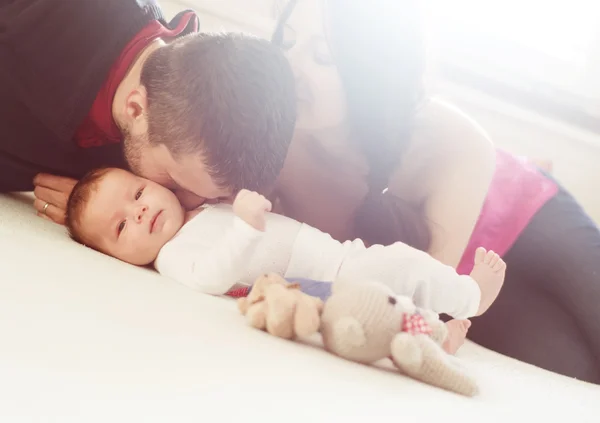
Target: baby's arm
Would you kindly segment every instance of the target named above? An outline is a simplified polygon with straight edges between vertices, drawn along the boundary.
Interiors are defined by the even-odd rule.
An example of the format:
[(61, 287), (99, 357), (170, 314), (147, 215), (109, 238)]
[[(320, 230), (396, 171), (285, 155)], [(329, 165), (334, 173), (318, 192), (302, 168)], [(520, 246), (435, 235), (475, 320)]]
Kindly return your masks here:
[[(195, 251), (187, 262), (188, 273), (185, 284), (196, 290), (213, 295), (224, 295), (243, 277), (247, 262), (253, 249), (263, 232), (257, 230), (239, 218), (235, 216), (231, 225), (221, 239), (217, 240), (202, 252)], [(185, 255), (191, 252), (181, 252)]]
[(248, 259), (265, 230), (265, 214), (270, 208), (270, 202), (263, 197), (256, 193), (243, 190), (238, 195), (233, 204), (234, 217), (231, 225), (224, 232), (221, 238), (210, 243), (201, 251), (191, 251), (184, 245), (180, 246), (181, 251), (175, 251), (172, 246), (168, 253), (170, 257), (174, 257), (178, 265), (172, 267), (173, 275), (168, 275), (194, 289), (210, 295), (222, 295), (228, 292), (244, 275)]

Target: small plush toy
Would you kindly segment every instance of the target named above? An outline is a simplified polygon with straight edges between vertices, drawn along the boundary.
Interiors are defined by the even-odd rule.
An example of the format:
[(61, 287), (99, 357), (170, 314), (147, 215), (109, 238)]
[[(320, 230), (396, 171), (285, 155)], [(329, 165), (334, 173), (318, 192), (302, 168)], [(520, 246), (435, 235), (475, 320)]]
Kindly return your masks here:
[(433, 312), (417, 309), (409, 298), (395, 295), (387, 286), (376, 282), (367, 282), (359, 284), (334, 283), (331, 297), (323, 304), (321, 300), (302, 293), (295, 284), (288, 283), (281, 277), (271, 274), (259, 278), (248, 296), (238, 300), (239, 309), (247, 318), (251, 326), (268, 332), (273, 335), (288, 339), (309, 336), (320, 331), (325, 349), (343, 358), (366, 364), (373, 364), (381, 359), (390, 358), (396, 367), (409, 376), (426, 383), (467, 396), (474, 396), (478, 390), (475, 381), (466, 374), (455, 358), (445, 353), (441, 346), (447, 334), (446, 327)]
[(272, 335), (287, 339), (309, 336), (318, 331), (320, 324), (320, 316), (323, 306), (322, 300), (302, 293), (297, 284), (289, 283), (279, 275), (271, 273), (258, 278), (247, 297), (238, 299), (238, 307), (241, 313), (245, 315), (250, 325), (258, 329), (265, 330)]
[(371, 364), (381, 359), (390, 358), (396, 367), (409, 376), (434, 386), (468, 396), (474, 396), (478, 390), (476, 383), (460, 366), (457, 359), (444, 352), (441, 346), (446, 334), (444, 325), (434, 313), (418, 310), (409, 298), (395, 295), (386, 285), (374, 282), (367, 282), (359, 284), (335, 284), (332, 296), (325, 303), (321, 318), (321, 332), (325, 349), (339, 356), (359, 363)]

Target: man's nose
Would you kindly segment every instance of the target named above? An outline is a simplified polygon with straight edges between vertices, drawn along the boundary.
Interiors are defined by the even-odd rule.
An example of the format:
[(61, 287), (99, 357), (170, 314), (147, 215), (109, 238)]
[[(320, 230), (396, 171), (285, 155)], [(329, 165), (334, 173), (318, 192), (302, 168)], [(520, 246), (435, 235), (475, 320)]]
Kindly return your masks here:
[(134, 214), (134, 218), (136, 222), (137, 223), (141, 223), (144, 217), (144, 216), (148, 210), (148, 207), (146, 206), (138, 206), (135, 211)]

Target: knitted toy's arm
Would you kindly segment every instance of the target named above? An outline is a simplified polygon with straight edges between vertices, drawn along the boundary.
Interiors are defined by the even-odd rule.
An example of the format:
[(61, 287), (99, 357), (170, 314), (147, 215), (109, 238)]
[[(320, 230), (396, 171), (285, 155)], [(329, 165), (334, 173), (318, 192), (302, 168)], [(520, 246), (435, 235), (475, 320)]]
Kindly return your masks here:
[(425, 336), (415, 336), (405, 333), (399, 333), (393, 338), (391, 346), (391, 358), (396, 366), (408, 375), (424, 382), (466, 396), (475, 396), (479, 390), (477, 383), (456, 361), (449, 359), (439, 346), (435, 345), (434, 341)]
[(421, 308), (417, 308), (417, 312), (425, 319), (426, 323), (430, 326), (432, 330), (431, 337), (437, 344), (442, 345), (446, 338), (448, 334), (448, 330), (444, 322), (440, 319), (438, 314), (430, 310), (423, 309)]

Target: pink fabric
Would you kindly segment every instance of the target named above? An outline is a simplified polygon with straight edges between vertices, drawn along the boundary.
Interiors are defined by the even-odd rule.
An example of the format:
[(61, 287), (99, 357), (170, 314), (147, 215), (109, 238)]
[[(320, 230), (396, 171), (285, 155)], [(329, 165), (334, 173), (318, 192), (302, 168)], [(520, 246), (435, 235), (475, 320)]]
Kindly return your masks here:
[(462, 258), (457, 268), (458, 274), (468, 274), (472, 270), (475, 251), (479, 246), (493, 250), (501, 256), (506, 254), (533, 217), (542, 206), (558, 192), (557, 184), (542, 174), (524, 159), (518, 158), (502, 150), (497, 150), (495, 174), (492, 181), (478, 221)]
[(417, 313), (413, 314), (403, 313), (403, 321), (401, 327), (401, 332), (406, 332), (412, 335), (416, 335), (423, 334), (429, 335), (432, 333), (432, 329), (430, 326), (421, 315)]

